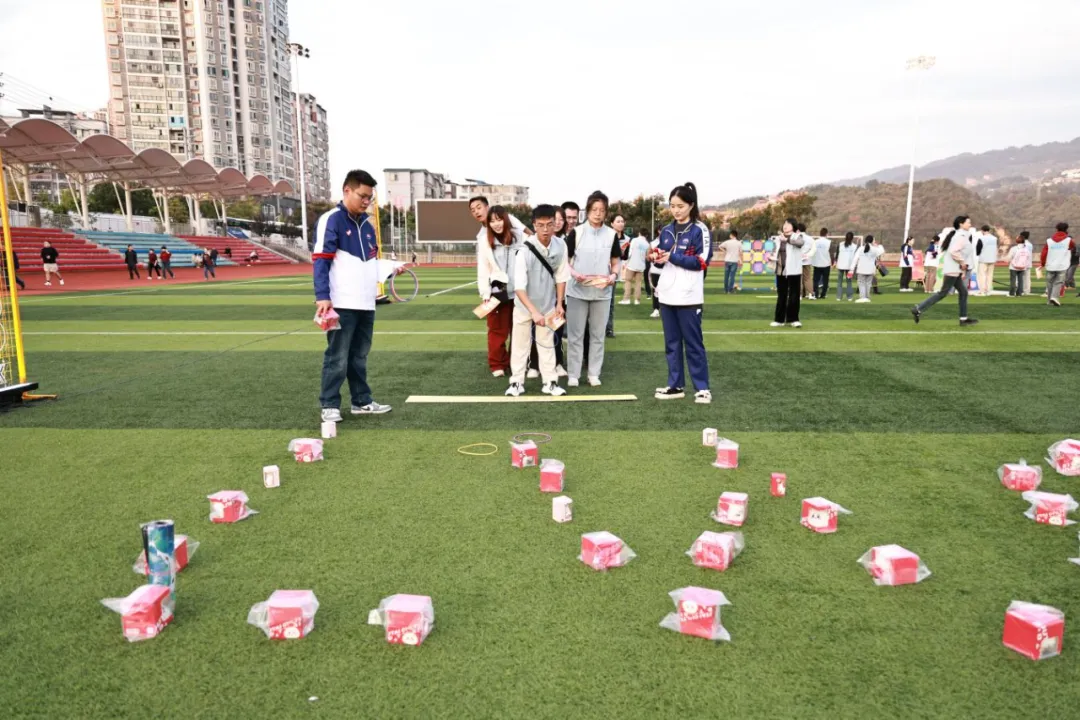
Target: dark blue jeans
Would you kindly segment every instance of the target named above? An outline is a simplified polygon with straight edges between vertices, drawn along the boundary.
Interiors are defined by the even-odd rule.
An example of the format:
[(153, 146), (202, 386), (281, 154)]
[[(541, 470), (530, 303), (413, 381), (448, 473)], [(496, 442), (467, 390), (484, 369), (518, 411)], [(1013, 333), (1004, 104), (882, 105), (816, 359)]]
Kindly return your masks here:
[(325, 408), (340, 408), (342, 383), (348, 378), (352, 405), (359, 408), (372, 402), (371, 390), (367, 382), (367, 359), (372, 343), (375, 311), (336, 308), (340, 321), (340, 329), (327, 332), (327, 347), (324, 357), (320, 397), (320, 407)]
[(739, 265), (737, 262), (725, 262), (724, 291), (728, 293), (734, 292), (736, 276)]

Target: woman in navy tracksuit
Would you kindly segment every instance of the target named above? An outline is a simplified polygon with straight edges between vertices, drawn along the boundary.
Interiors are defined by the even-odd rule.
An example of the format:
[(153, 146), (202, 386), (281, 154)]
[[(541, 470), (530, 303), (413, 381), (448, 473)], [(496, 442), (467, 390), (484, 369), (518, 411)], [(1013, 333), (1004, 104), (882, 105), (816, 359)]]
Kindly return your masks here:
[(709, 228), (699, 219), (696, 187), (690, 182), (675, 188), (669, 196), (669, 207), (675, 221), (661, 231), (659, 244), (652, 252), (651, 262), (664, 265), (656, 289), (660, 299), (660, 311), (665, 337), (665, 349), (669, 372), (667, 386), (656, 390), (655, 398), (660, 399), (675, 399), (685, 397), (684, 352), (695, 391), (695, 402), (703, 404), (711, 403), (707, 357), (703, 342), (702, 315), (704, 288), (704, 275), (711, 252)]

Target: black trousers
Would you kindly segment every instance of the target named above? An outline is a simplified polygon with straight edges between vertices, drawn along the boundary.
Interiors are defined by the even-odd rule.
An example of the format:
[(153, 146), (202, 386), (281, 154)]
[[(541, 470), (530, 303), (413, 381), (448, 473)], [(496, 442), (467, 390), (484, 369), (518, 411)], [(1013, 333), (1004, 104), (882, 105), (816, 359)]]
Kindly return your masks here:
[(129, 279), (135, 279), (140, 277), (137, 265), (128, 265), (127, 267), (129, 274)]
[(901, 267), (900, 286), (901, 289), (908, 289), (912, 280), (913, 268), (909, 267)]
[(777, 300), (774, 321), (781, 323), (790, 323), (799, 321), (799, 314), (801, 302), (802, 277), (801, 273), (797, 275), (781, 275), (776, 277), (777, 283)]
[(813, 285), (816, 297), (820, 299), (824, 298), (828, 294), (830, 276), (831, 272), (831, 267), (819, 267), (815, 266), (813, 270)]

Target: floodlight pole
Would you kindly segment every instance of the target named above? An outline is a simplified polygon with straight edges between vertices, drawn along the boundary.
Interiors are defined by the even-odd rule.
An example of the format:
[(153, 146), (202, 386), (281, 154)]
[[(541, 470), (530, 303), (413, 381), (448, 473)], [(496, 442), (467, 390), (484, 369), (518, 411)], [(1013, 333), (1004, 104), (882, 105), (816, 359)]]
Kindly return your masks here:
[(305, 247), (310, 247), (308, 240), (308, 227), (306, 193), (306, 178), (304, 154), (304, 136), (301, 119), (301, 102), (299, 72), (299, 59), (302, 55), (305, 59), (310, 57), (309, 49), (297, 43), (290, 43), (288, 47), (294, 59), (294, 68), (293, 85), (295, 89), (296, 101), (296, 135), (298, 150), (300, 184), (301, 218), (302, 235)]
[[(909, 181), (908, 186), (904, 233), (902, 240), (905, 243), (910, 234), (913, 194), (914, 177), (919, 136), (921, 91), (922, 79), (922, 73), (917, 73), (917, 80), (915, 98), (913, 102), (915, 113), (915, 130), (912, 159), (909, 170)], [(907, 70), (928, 70), (933, 67), (936, 62), (936, 58), (932, 56), (920, 56), (907, 61)]]

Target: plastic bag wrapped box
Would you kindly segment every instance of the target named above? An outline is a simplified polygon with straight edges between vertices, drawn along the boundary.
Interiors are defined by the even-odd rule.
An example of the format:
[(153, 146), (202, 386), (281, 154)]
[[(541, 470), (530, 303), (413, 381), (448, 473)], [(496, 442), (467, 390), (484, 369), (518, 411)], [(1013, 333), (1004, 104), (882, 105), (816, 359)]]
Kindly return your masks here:
[(1039, 660), (1057, 656), (1061, 653), (1064, 628), (1064, 613), (1059, 609), (1048, 606), (1018, 601), (1013, 601), (1006, 610), (1002, 642), (1007, 647), (1033, 660)]
[(512, 466), (519, 469), (533, 467), (537, 466), (539, 462), (538, 449), (537, 445), (532, 440), (521, 443), (511, 443), (511, 454)]
[(676, 612), (669, 614), (661, 621), (660, 626), (680, 633), (717, 641), (731, 641), (730, 635), (721, 623), (721, 607), (731, 604), (720, 591), (697, 587), (688, 587), (675, 590), (669, 593), (676, 606)]
[(1075, 524), (1074, 520), (1068, 519), (1068, 514), (1077, 509), (1078, 504), (1071, 496), (1038, 491), (1029, 491), (1022, 493), (1021, 497), (1032, 504), (1024, 514), (1037, 523), (1058, 526), (1065, 526)]
[(213, 523), (233, 523), (247, 518), (258, 512), (247, 507), (248, 496), (243, 491), (231, 490), (224, 490), (208, 496), (210, 503), (211, 512), (209, 518)]
[(561, 493), (563, 489), (565, 477), (565, 466), (563, 462), (555, 459), (543, 459), (540, 465), (540, 492)]
[(636, 553), (619, 538), (610, 532), (603, 531), (583, 534), (581, 538), (581, 553), (578, 559), (582, 562), (595, 570), (604, 571), (611, 568), (620, 567), (626, 564), (635, 557)]
[(872, 576), (874, 584), (880, 586), (893, 586), (918, 583), (930, 576), (931, 572), (917, 554), (895, 544), (894, 545), (874, 546), (856, 561), (863, 566)]
[(838, 504), (821, 497), (803, 499), (800, 524), (814, 532), (826, 534), (836, 532), (838, 525), (838, 515), (843, 514), (853, 514)]
[(173, 619), (173, 612), (170, 602), (170, 588), (166, 585), (143, 585), (124, 598), (108, 598), (101, 601), (104, 606), (122, 615), (122, 631), (125, 638), (130, 642), (146, 640), (157, 636)]
[(1037, 489), (1042, 482), (1042, 468), (1038, 466), (1030, 466), (1022, 458), (1018, 463), (1008, 463), (1001, 466), (997, 471), (998, 476), (1003, 485), (1010, 490), (1025, 492)]
[(319, 603), (313, 591), (309, 590), (275, 590), (267, 600), (253, 605), (248, 614), (247, 623), (259, 628), (271, 639), (298, 639), (307, 636), (314, 628), (315, 615), (319, 607)]
[(718, 438), (715, 445), (716, 453), (716, 459), (712, 466), (723, 469), (735, 469), (738, 467), (739, 445), (732, 440), (725, 438)]
[(686, 554), (691, 557), (695, 566), (725, 571), (746, 546), (742, 532), (728, 532), (720, 533), (709, 531), (705, 531), (695, 540), (690, 549)]
[(1080, 440), (1066, 439), (1053, 444), (1048, 450), (1049, 457), (1045, 460), (1060, 474), (1067, 476), (1080, 476)]
[(397, 594), (383, 599), (377, 608), (369, 614), (369, 624), (382, 625), (385, 631), (386, 643), (413, 646), (421, 645), (433, 629), (435, 619), (432, 599), (428, 596), (405, 594)]
[(709, 515), (717, 522), (731, 526), (740, 527), (744, 524), (747, 516), (748, 498), (747, 493), (729, 492), (723, 492), (718, 500), (717, 509)]
[(288, 446), (288, 450), (292, 453), (296, 462), (301, 463), (309, 463), (323, 460), (323, 440), (312, 438), (300, 438), (291, 440)]

